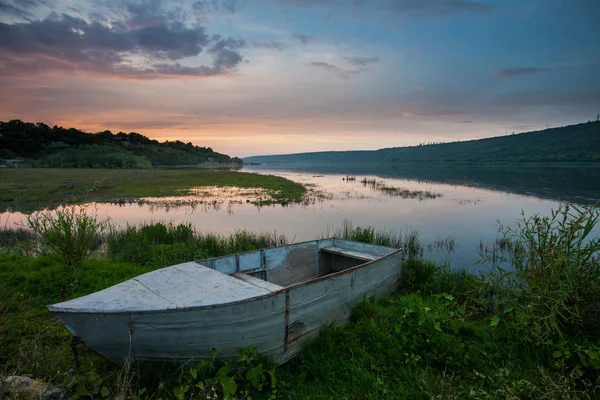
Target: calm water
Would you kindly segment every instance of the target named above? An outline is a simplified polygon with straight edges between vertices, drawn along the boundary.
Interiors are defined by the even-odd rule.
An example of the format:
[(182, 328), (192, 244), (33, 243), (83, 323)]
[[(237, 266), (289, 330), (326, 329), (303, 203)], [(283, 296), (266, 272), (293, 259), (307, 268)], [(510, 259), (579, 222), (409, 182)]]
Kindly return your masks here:
[[(189, 222), (200, 231), (228, 234), (240, 229), (255, 231), (275, 231), (297, 241), (315, 239), (342, 226), (345, 220), (350, 220), (354, 226), (370, 226), (388, 231), (405, 232), (417, 229), (425, 246), (425, 255), (439, 262), (450, 262), (452, 266), (476, 271), (486, 267), (474, 263), (479, 257), (480, 243), (493, 243), (497, 236), (498, 221), (511, 226), (521, 213), (547, 215), (566, 199), (579, 204), (594, 204), (600, 197), (600, 168), (565, 168), (542, 166), (525, 168), (506, 166), (484, 167), (437, 167), (418, 165), (391, 168), (389, 167), (340, 166), (266, 166), (246, 167), (245, 171), (278, 175), (308, 185), (311, 190), (308, 200), (302, 205), (257, 207), (246, 202), (262, 195), (255, 191), (202, 190), (194, 204), (175, 198), (151, 204), (96, 204), (98, 215), (112, 219), (113, 223), (121, 226), (153, 221)], [(450, 237), (455, 241), (454, 251), (436, 249), (427, 245)], [(18, 213), (0, 215), (0, 221), (10, 224), (23, 220), (23, 215)], [(347, 176), (355, 176), (356, 180), (345, 180)]]

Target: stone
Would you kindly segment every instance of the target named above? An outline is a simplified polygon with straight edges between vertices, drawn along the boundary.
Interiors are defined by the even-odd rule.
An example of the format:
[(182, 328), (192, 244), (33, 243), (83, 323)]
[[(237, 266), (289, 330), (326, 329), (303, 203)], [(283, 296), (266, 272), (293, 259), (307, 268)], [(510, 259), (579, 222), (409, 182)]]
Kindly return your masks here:
[(21, 376), (10, 376), (4, 380), (5, 389), (0, 386), (0, 394), (4, 389), (14, 397), (25, 399), (58, 400), (62, 399), (64, 395), (64, 390), (60, 388), (43, 381)]

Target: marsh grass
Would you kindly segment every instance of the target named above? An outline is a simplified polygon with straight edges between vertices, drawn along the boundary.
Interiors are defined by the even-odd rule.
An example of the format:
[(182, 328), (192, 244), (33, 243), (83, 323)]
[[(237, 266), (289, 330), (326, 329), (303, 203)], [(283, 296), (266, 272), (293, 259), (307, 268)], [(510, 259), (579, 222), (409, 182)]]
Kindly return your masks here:
[(379, 181), (375, 179), (369, 179), (365, 178), (359, 182), (364, 186), (392, 197), (400, 197), (406, 199), (417, 199), (420, 201), (427, 199), (435, 199), (444, 196), (440, 193), (437, 193), (426, 190), (412, 190), (405, 188), (387, 186), (384, 181)]
[(230, 235), (222, 235), (198, 232), (194, 230), (190, 224), (160, 223), (146, 224), (135, 226), (128, 226), (122, 230), (115, 230), (107, 237), (107, 255), (112, 258), (134, 263), (151, 268), (159, 268), (179, 263), (231, 254), (287, 244), (289, 240), (283, 235), (268, 232), (256, 233), (240, 230)]
[(287, 204), (301, 201), (306, 191), (304, 186), (281, 177), (251, 173), (220, 171), (179, 169), (125, 169), (121, 170), (107, 169), (59, 169), (42, 168), (38, 169), (8, 169), (3, 172), (3, 178), (0, 182), (0, 209), (9, 209), (30, 211), (67, 204), (78, 204), (92, 202), (110, 202), (122, 200), (126, 202), (145, 197), (159, 197), (187, 195), (189, 191), (199, 187), (234, 187), (244, 189), (261, 189), (269, 193), (269, 198), (262, 201), (271, 204)]
[(423, 256), (424, 248), (422, 243), (419, 238), (419, 232), (415, 230), (406, 232), (393, 230), (388, 231), (380, 230), (376, 230), (372, 227), (355, 227), (350, 219), (345, 219), (339, 228), (328, 225), (326, 232), (322, 237), (337, 237), (343, 239), (402, 249), (406, 257), (411, 258), (420, 258)]

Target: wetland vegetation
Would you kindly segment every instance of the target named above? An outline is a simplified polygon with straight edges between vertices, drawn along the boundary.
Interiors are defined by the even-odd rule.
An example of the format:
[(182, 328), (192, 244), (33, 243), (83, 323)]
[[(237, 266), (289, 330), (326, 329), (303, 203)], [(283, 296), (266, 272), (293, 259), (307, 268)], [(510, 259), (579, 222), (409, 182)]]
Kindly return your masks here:
[[(345, 327), (329, 327), (295, 359), (278, 369), (257, 357), (254, 349), (242, 351), (239, 361), (241, 370), (216, 361), (181, 367), (131, 364), (118, 368), (80, 346), (81, 369), (75, 369), (67, 330), (44, 309), (47, 304), (93, 292), (153, 269), (183, 261), (244, 251), (286, 243), (288, 239), (271, 234), (240, 231), (231, 236), (196, 233), (189, 225), (145, 224), (120, 231), (102, 230), (102, 221), (87, 220), (77, 212), (45, 227), (33, 225), (35, 234), (12, 231), (3, 231), (0, 277), (0, 324), (1, 338), (0, 373), (28, 375), (67, 387), (70, 398), (138, 398), (142, 399), (237, 398), (444, 399), (545, 399), (597, 398), (600, 393), (600, 342), (596, 334), (600, 326), (600, 239), (592, 234), (600, 216), (598, 208), (564, 205), (547, 217), (523, 215), (514, 228), (501, 228), (503, 255), (512, 268), (476, 275), (461, 270), (459, 265), (440, 265), (424, 260), (418, 233), (395, 234), (366, 227), (354, 227), (349, 223), (331, 232), (338, 236), (359, 241), (404, 247), (405, 257), (397, 294), (378, 300), (369, 299), (355, 307), (351, 324)], [(82, 226), (97, 234), (78, 258), (68, 257), (70, 246), (51, 246), (47, 238), (67, 237)]]
[(240, 172), (179, 169), (47, 169), (5, 169), (0, 172), (0, 209), (24, 210), (28, 211), (61, 205), (75, 203), (132, 201), (147, 197), (184, 196), (199, 187), (232, 187), (244, 189), (263, 189), (266, 196), (259, 201), (263, 204), (299, 202), (306, 190), (302, 185), (277, 176)]

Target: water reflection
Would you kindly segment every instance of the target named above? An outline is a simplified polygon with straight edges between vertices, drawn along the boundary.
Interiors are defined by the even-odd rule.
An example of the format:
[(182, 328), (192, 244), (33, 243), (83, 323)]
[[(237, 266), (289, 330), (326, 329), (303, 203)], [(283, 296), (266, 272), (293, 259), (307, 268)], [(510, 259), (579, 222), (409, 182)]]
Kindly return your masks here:
[(585, 165), (552, 163), (461, 164), (418, 164), (404, 163), (382, 164), (354, 164), (320, 165), (295, 164), (283, 165), (262, 165), (246, 168), (247, 170), (258, 171), (265, 169), (272, 171), (291, 171), (316, 174), (373, 175), (382, 178), (404, 179), (426, 184), (431, 183), (466, 186), (546, 199), (593, 205), (600, 199), (600, 165), (589, 164)]
[[(498, 222), (512, 226), (523, 210), (526, 216), (536, 213), (545, 216), (558, 207), (562, 198), (576, 199), (588, 204), (600, 195), (597, 185), (600, 180), (566, 183), (560, 192), (561, 183), (552, 181), (552, 177), (580, 176), (585, 181), (599, 172), (590, 170), (578, 174), (574, 168), (566, 172), (553, 171), (534, 180), (530, 170), (512, 177), (512, 188), (506, 171), (479, 171), (469, 175), (463, 168), (450, 172), (438, 168), (428, 171), (422, 165), (419, 169), (408, 168), (395, 174), (385, 173), (369, 174), (372, 169), (349, 171), (345, 169), (337, 173), (316, 168), (307, 171), (255, 168), (250, 171), (279, 175), (306, 185), (309, 191), (302, 203), (282, 205), (257, 205), (258, 200), (265, 198), (265, 193), (255, 190), (211, 188), (200, 188), (193, 198), (185, 196), (173, 198), (144, 199), (116, 204), (95, 204), (99, 218), (109, 218), (115, 226), (155, 222), (191, 223), (198, 231), (225, 234), (230, 234), (240, 229), (275, 232), (296, 241), (310, 240), (332, 232), (331, 227), (341, 227), (347, 218), (356, 226), (370, 226), (380, 230), (400, 232), (418, 231), (422, 242), (424, 255), (442, 263), (448, 262), (455, 267), (478, 271), (486, 266), (475, 263), (481, 254), (497, 245)], [(428, 193), (432, 195), (392, 196), (361, 180), (383, 182), (383, 186), (418, 193)], [(25, 218), (21, 213), (2, 213), (0, 220), (7, 227)]]

